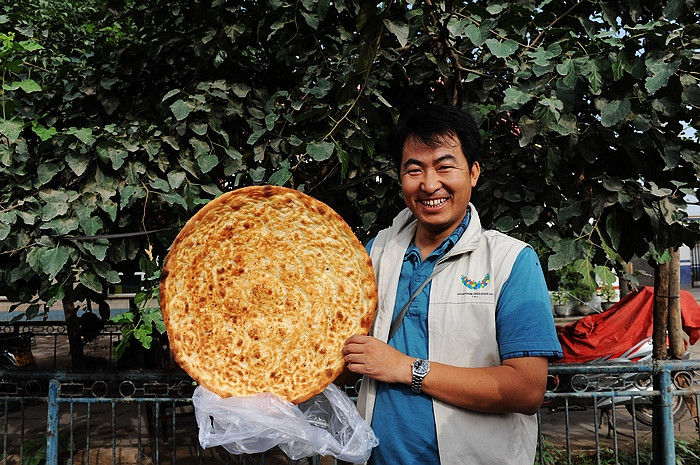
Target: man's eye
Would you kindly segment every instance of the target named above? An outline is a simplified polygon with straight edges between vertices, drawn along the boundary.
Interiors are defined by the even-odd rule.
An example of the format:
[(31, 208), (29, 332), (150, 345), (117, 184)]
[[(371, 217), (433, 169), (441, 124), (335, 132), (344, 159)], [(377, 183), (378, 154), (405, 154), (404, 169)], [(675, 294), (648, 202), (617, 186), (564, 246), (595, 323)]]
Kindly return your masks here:
[(449, 170), (454, 168), (454, 166), (450, 165), (443, 165), (438, 167), (438, 171), (449, 171)]
[(406, 174), (413, 175), (418, 174), (422, 171), (418, 168), (410, 168), (405, 171)]

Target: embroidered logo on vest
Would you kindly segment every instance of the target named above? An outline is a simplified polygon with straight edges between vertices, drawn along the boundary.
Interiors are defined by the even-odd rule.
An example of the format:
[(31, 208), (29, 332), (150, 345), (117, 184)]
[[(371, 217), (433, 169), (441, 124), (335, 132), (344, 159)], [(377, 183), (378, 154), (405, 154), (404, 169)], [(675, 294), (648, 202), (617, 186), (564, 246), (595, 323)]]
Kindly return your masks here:
[(483, 289), (489, 284), (491, 277), (489, 273), (487, 273), (482, 280), (478, 281), (470, 279), (465, 275), (461, 275), (461, 281), (465, 287), (469, 289), (476, 290)]

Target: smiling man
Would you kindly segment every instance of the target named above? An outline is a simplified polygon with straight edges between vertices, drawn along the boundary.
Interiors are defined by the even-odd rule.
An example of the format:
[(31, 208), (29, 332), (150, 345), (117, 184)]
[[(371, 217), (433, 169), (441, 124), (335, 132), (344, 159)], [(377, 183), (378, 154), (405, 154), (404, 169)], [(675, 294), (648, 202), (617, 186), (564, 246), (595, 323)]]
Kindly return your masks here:
[(343, 350), (348, 372), (364, 376), (357, 406), (380, 440), (369, 461), (374, 464), (533, 464), (537, 433), (536, 413), (543, 399), (549, 359), (562, 356), (555, 330), (548, 292), (537, 256), (531, 246), (495, 231), (483, 230), (475, 207), (470, 203), (472, 190), (479, 180), (481, 144), (477, 127), (470, 115), (455, 107), (427, 105), (401, 118), (389, 135), (390, 149), (399, 172), (406, 208), (394, 220), (392, 226), (380, 232), (367, 246), (373, 261), (379, 292), (379, 305), (371, 335), (354, 335), (347, 340)]

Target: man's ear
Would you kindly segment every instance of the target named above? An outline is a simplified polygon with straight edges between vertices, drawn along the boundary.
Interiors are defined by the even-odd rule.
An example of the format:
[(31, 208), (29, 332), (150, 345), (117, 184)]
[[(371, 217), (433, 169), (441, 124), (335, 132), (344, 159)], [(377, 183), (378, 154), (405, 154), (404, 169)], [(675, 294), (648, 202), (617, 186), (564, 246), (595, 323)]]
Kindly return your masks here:
[(475, 162), (472, 163), (470, 170), (471, 183), (472, 187), (475, 187), (477, 183), (481, 171), (479, 163), (475, 161)]

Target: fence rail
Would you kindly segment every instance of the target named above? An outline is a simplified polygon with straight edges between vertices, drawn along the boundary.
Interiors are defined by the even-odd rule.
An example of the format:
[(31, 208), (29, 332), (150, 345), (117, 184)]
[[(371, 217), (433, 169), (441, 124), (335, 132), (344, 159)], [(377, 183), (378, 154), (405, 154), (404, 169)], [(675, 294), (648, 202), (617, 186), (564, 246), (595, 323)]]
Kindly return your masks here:
[[(614, 450), (616, 464), (621, 445), (620, 438), (632, 438), (632, 451), (637, 463), (644, 463), (640, 457), (640, 443), (643, 436), (651, 437), (651, 418), (653, 414), (655, 430), (653, 445), (665, 465), (676, 464), (675, 442), (679, 434), (683, 439), (700, 440), (697, 406), (700, 399), (700, 380), (696, 372), (700, 369), (700, 360), (668, 361), (642, 363), (551, 364), (549, 371), (550, 377), (568, 376), (569, 381), (579, 377), (580, 382), (570, 384), (571, 389), (561, 392), (555, 388), (545, 393), (545, 406), (559, 401), (559, 405), (564, 405), (566, 437), (567, 462), (571, 464), (572, 440), (571, 432), (576, 428), (569, 422), (572, 406), (583, 404), (593, 411), (593, 419), (598, 422), (591, 429), (595, 454), (600, 464), (601, 442), (600, 427), (603, 419), (607, 418), (608, 446)], [(540, 433), (539, 447), (541, 457), (543, 452), (543, 437)], [(541, 433), (544, 428), (541, 421), (543, 409), (539, 411)], [(624, 407), (622, 413), (618, 413), (618, 407)], [(627, 413), (629, 419), (622, 418)]]
[[(232, 464), (251, 463), (271, 465), (282, 464), (337, 464), (332, 457), (316, 457), (291, 463), (278, 449), (265, 454), (239, 456), (230, 454), (221, 448), (203, 450), (199, 445), (191, 398), (194, 387), (192, 380), (170, 360), (166, 345), (158, 346), (146, 357), (142, 354), (115, 361), (111, 352), (120, 338), (119, 328), (103, 328), (99, 335), (84, 345), (90, 372), (78, 373), (71, 370), (67, 333), (61, 324), (23, 324), (0, 328), (0, 332), (32, 333), (34, 341), (32, 348), (37, 368), (29, 371), (16, 370), (0, 371), (0, 426), (3, 436), (0, 445), (0, 465), (13, 463), (82, 464)], [(652, 363), (550, 365), (551, 384), (538, 415), (539, 429), (538, 464), (573, 463), (582, 454), (591, 456), (586, 463), (608, 463), (603, 455), (613, 453), (616, 464), (620, 454), (632, 454), (634, 463), (649, 463), (645, 456), (652, 439), (652, 399), (660, 399), (655, 416), (658, 428), (653, 437), (664, 448), (664, 464), (674, 464), (674, 440), (700, 441), (700, 433), (690, 408), (700, 401), (698, 378), (694, 372), (700, 372), (700, 360)], [(654, 377), (657, 381), (655, 390), (650, 387)], [(552, 459), (553, 450), (561, 455)]]
[[(319, 457), (293, 462), (274, 452), (245, 456), (230, 455), (221, 448), (202, 450), (199, 445), (191, 400), (194, 384), (188, 376), (179, 370), (161, 371), (126, 371), (95, 373), (78, 373), (63, 371), (0, 371), (0, 402), (2, 429), (2, 463), (34, 463), (43, 458), (50, 465), (62, 463), (81, 464), (220, 464), (258, 463), (270, 465), (282, 463), (327, 464), (338, 463), (331, 457)], [(547, 463), (547, 447), (553, 444), (566, 450), (567, 463), (571, 463), (575, 454), (583, 452), (597, 456), (599, 464), (602, 451), (613, 450), (616, 455), (624, 452), (636, 455), (636, 463), (646, 463), (640, 451), (642, 444), (651, 440), (651, 428), (634, 415), (638, 407), (643, 414), (648, 413), (650, 399), (661, 399), (654, 418), (658, 418), (659, 431), (653, 438), (664, 446), (663, 464), (675, 464), (674, 442), (680, 433), (688, 440), (700, 440), (700, 432), (685, 403), (697, 404), (700, 399), (697, 377), (690, 379), (677, 373), (692, 374), (700, 369), (700, 360), (688, 361), (661, 361), (653, 363), (550, 365), (550, 377), (561, 379), (584, 378), (583, 382), (566, 389), (560, 384), (548, 392), (539, 414), (539, 464)], [(650, 389), (647, 382), (650, 376), (659, 379), (659, 389)], [(611, 387), (607, 390), (594, 382), (602, 380)], [(683, 400), (682, 408), (675, 411), (679, 398)]]

